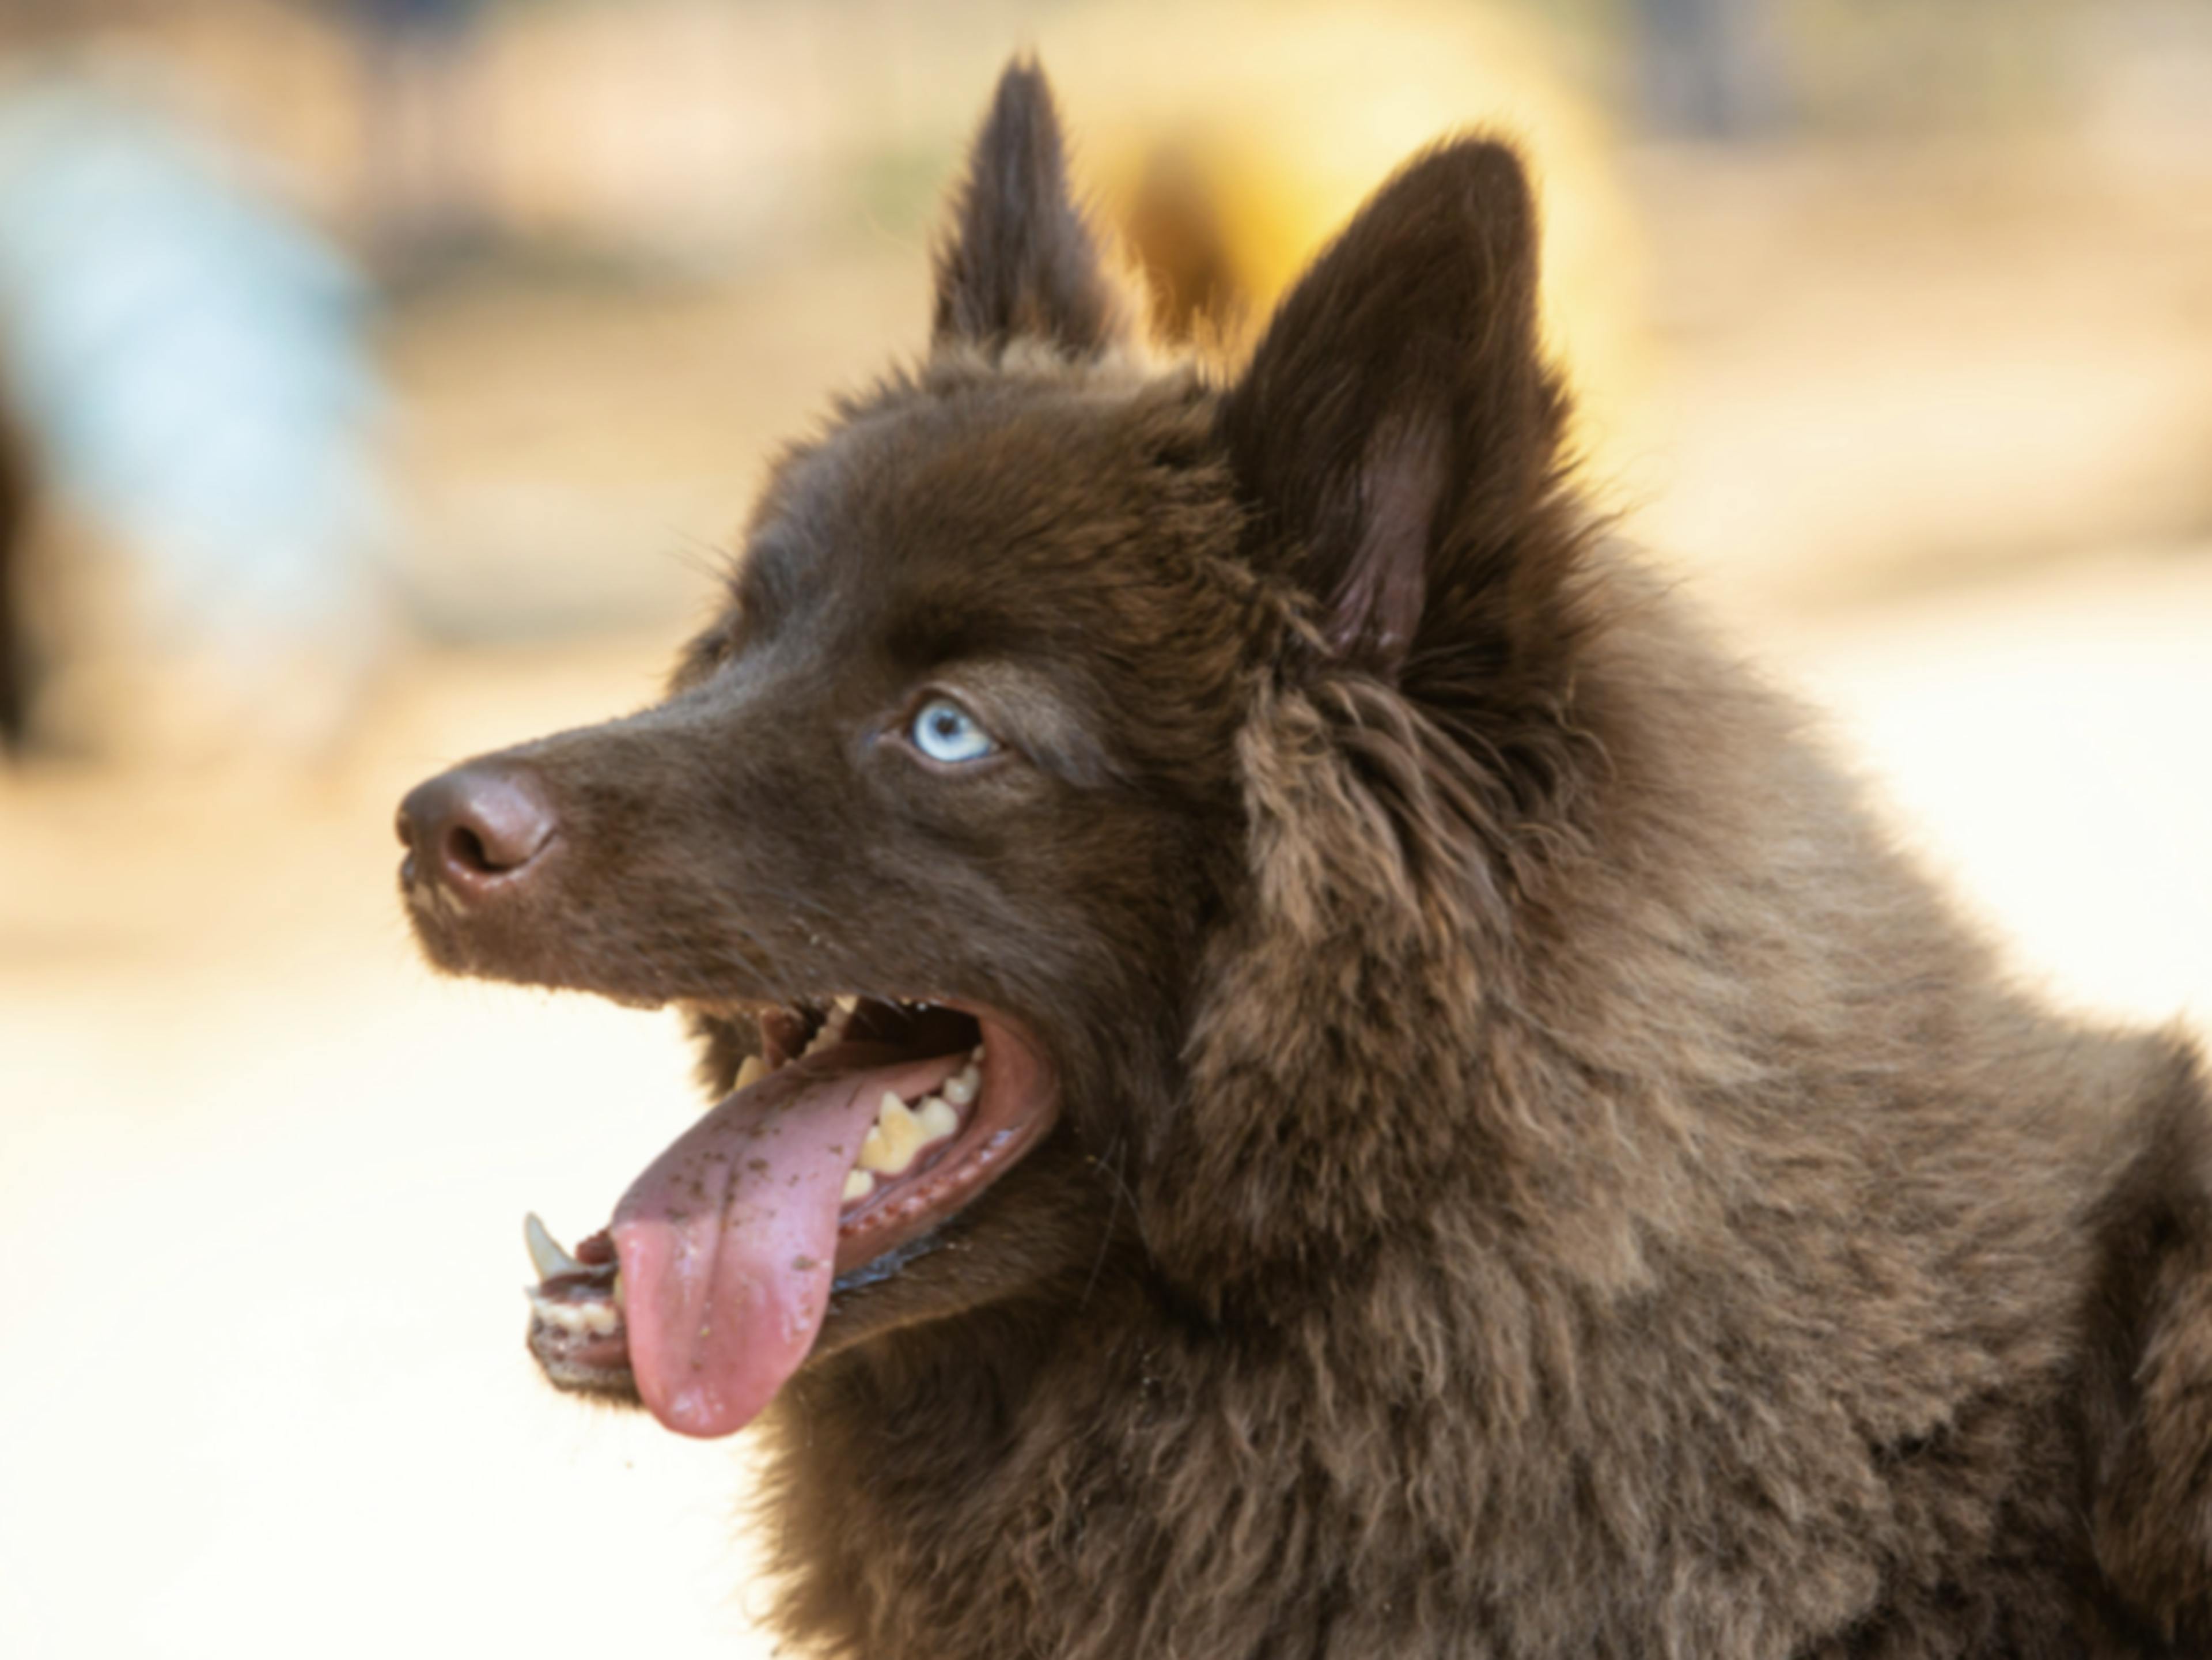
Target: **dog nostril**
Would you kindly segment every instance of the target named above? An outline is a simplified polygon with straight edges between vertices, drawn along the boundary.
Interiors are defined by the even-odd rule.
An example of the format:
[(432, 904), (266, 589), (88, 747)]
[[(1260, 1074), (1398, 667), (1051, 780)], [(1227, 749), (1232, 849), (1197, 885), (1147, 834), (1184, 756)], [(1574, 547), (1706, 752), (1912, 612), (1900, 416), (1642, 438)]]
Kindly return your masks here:
[(457, 825), (449, 831), (447, 840), (446, 855), (449, 863), (477, 874), (495, 875), (517, 867), (527, 860), (527, 855), (512, 863), (499, 863), (489, 852), (482, 837), (475, 830), (465, 825)]

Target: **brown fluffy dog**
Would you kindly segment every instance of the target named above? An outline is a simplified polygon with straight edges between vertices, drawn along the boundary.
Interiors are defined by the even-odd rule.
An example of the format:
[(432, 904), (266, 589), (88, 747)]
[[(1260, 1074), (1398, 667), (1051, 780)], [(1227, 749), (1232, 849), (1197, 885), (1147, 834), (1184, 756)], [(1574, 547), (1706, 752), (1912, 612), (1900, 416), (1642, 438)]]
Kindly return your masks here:
[(471, 763), (418, 788), (403, 808), (407, 903), (441, 967), (692, 1009), (718, 1101), (570, 1259), (544, 1238), (532, 1347), (557, 1383), (637, 1397), (674, 1429), (722, 1434), (767, 1409), (785, 1632), (835, 1655), (959, 1660), (1493, 1656), (1712, 1660), (2200, 1655), (2212, 1641), (2212, 1235), (2205, 1082), (2183, 1038), (2087, 1030), (2023, 999), (1773, 698), (1714, 651), (1659, 587), (1599, 536), (1561, 477), (1562, 390), (1538, 355), (1529, 192), (1508, 149), (1462, 141), (1420, 156), (1384, 187), (1290, 295), (1234, 383), (1143, 365), (1067, 185), (1042, 77), (1018, 64), (1000, 84), (939, 263), (933, 350), (788, 454), (757, 513), (726, 616), (693, 646), (659, 706)]

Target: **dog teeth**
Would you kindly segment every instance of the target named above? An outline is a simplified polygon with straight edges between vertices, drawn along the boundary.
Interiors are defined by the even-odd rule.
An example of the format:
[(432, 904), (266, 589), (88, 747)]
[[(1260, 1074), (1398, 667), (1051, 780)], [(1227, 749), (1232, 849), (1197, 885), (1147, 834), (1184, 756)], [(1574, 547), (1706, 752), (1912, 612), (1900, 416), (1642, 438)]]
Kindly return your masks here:
[(959, 1073), (947, 1080), (942, 1088), (943, 1099), (955, 1106), (966, 1106), (975, 1099), (980, 1086), (980, 1067), (972, 1062)]
[(834, 999), (832, 1010), (825, 1018), (822, 1026), (805, 1047), (803, 1055), (810, 1055), (841, 1042), (857, 1007), (858, 997), (854, 994), (842, 994)]
[(525, 1224), (526, 1243), (531, 1260), (541, 1280), (581, 1271), (584, 1266), (561, 1246), (535, 1213), (526, 1214)]
[(878, 1117), (863, 1139), (858, 1159), (858, 1171), (894, 1177), (909, 1170), (922, 1150), (957, 1134), (960, 1127), (959, 1115), (951, 1104), (936, 1096), (927, 1097), (911, 1108), (895, 1091), (884, 1091)]
[(737, 1073), (733, 1088), (740, 1091), (747, 1088), (769, 1075), (769, 1069), (763, 1056), (756, 1055), (744, 1057)]
[(945, 1100), (932, 1096), (920, 1103), (915, 1113), (915, 1122), (927, 1142), (949, 1138), (959, 1129), (959, 1117), (953, 1106)]
[(868, 1171), (856, 1168), (848, 1172), (842, 1189), (842, 1201), (848, 1205), (867, 1198), (875, 1189), (875, 1178)]
[(882, 1098), (878, 1118), (864, 1140), (858, 1161), (862, 1169), (889, 1176), (900, 1174), (908, 1168), (926, 1138), (913, 1112), (895, 1092), (885, 1091)]
[(526, 1292), (535, 1315), (544, 1323), (572, 1335), (604, 1336), (612, 1335), (621, 1326), (621, 1314), (613, 1304), (597, 1300), (576, 1302), (549, 1298), (532, 1287)]

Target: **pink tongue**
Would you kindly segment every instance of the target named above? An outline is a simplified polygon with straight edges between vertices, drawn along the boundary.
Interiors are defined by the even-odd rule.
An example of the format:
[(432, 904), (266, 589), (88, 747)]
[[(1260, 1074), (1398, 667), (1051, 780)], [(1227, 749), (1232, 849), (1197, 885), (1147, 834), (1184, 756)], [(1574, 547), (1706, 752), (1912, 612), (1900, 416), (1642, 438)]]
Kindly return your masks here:
[(620, 1262), (631, 1368), (642, 1401), (666, 1428), (700, 1438), (729, 1434), (752, 1420), (806, 1356), (826, 1311), (834, 1272), (843, 1183), (887, 1089), (910, 1099), (941, 1081), (960, 1058), (902, 1059), (866, 1071), (824, 1071), (902, 1053), (854, 1043), (786, 1068), (719, 1103), (638, 1177), (617, 1206), (610, 1231)]

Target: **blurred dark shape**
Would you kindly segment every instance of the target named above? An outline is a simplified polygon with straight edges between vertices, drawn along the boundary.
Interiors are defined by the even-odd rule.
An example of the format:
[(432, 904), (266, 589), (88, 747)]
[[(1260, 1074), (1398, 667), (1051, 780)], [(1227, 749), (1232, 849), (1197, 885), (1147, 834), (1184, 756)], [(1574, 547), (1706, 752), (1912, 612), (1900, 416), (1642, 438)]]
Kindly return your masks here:
[[(386, 638), (383, 569), (386, 505), (368, 439), (383, 400), (362, 340), (367, 292), (344, 260), (303, 225), (243, 185), (222, 155), (164, 120), (74, 82), (24, 82), (0, 100), (0, 397), (24, 447), (0, 512), (8, 522), (9, 718), (32, 740), (95, 752), (313, 751), (342, 727)], [(27, 533), (28, 467), (40, 508)]]
[(1158, 147), (1148, 155), (1121, 229), (1148, 286), (1155, 330), (1163, 339), (1185, 344), (1202, 337), (1224, 338), (1236, 331), (1249, 304), (1239, 282), (1219, 206), (1187, 146), (1171, 142)]
[(31, 666), (27, 659), (27, 642), (20, 617), (16, 590), (22, 577), (17, 556), (29, 518), (31, 477), (21, 448), (13, 432), (0, 425), (0, 749), (19, 752), (27, 737)]
[(1789, 112), (1781, 52), (1772, 33), (1772, 8), (1760, 0), (1634, 0), (1638, 75), (1645, 114), (1658, 131), (1684, 137), (1715, 139), (1741, 139), (1759, 136), (1780, 126)]
[(357, 0), (356, 9), (374, 25), (397, 32), (411, 29), (461, 32), (482, 8), (481, 0)]
[(362, 104), (368, 184), (368, 241), (376, 264), (388, 273), (402, 276), (474, 252), (491, 234), (480, 171), (483, 155), (479, 119), (466, 72), (483, 0), (354, 0), (352, 6), (363, 37), (362, 58), (368, 85)]

